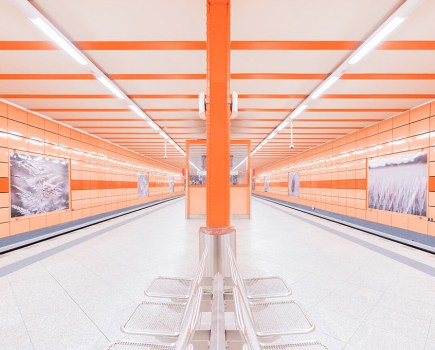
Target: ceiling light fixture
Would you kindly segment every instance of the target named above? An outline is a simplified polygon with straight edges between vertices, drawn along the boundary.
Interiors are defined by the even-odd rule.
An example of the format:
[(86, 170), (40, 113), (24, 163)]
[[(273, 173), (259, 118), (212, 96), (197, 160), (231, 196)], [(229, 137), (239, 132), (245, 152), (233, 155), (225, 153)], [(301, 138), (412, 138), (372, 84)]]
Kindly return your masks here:
[(151, 126), (154, 130), (158, 131), (160, 129), (157, 124), (150, 120), (146, 122), (150, 125), (148, 126)]
[(340, 79), (340, 76), (332, 75), (331, 75), (318, 89), (314, 91), (315, 92), (311, 95), (311, 99), (316, 99), (320, 96), (330, 87), (338, 80)]
[(165, 140), (169, 138), (167, 134), (161, 130), (160, 129), (159, 133)]
[(351, 56), (348, 62), (352, 65), (357, 63), (373, 49), (391, 33), (395, 29), (407, 18), (401, 17), (394, 17), (393, 19), (367, 41)]
[[(275, 129), (271, 132), (282, 131), (285, 127), (284, 122), (294, 119), (306, 109), (310, 101), (318, 98), (337, 81), (338, 81), (344, 72), (352, 65), (360, 61), (365, 56), (401, 24), (424, 0), (404, 0), (400, 6), (387, 20), (383, 22), (373, 34), (338, 66), (330, 75), (327, 79), (321, 82), (315, 91), (302, 101), (300, 105), (292, 112), (288, 114), (283, 122)], [(252, 156), (258, 149), (258, 145), (251, 154)], [(264, 144), (268, 142), (267, 141), (259, 146), (264, 146)]]
[(286, 120), (284, 121), (277, 127), (277, 131), (280, 131), (286, 127), (289, 123), (289, 122), (290, 121)]
[(234, 167), (231, 171), (235, 171), (236, 170), (244, 163), (248, 160), (248, 157), (245, 157), (238, 165)]
[(32, 23), (34, 24), (48, 36), (59, 46), (75, 60), (82, 65), (87, 65), (88, 63), (86, 59), (82, 55), (75, 46), (72, 45), (69, 41), (64, 38), (62, 34), (57, 31), (56, 29), (39, 17), (34, 18), (29, 18)]
[(271, 133), (267, 138), (267, 140), (271, 140), (273, 138), (277, 135), (277, 131), (275, 131)]
[(124, 94), (116, 87), (112, 81), (108, 79), (105, 75), (101, 75), (103, 76), (98, 76), (97, 79), (107, 88), (117, 97), (122, 100), (123, 100), (126, 98)]
[(291, 119), (293, 119), (295, 118), (303, 112), (308, 106), (307, 104), (301, 104), (303, 105), (299, 105), (293, 112), (290, 116)]
[(189, 160), (189, 164), (193, 166), (197, 171), (202, 171), (199, 167), (194, 164), (191, 160)]
[(136, 105), (133, 104), (129, 104), (128, 107), (140, 117), (146, 120), (148, 120), (149, 119), (147, 115)]

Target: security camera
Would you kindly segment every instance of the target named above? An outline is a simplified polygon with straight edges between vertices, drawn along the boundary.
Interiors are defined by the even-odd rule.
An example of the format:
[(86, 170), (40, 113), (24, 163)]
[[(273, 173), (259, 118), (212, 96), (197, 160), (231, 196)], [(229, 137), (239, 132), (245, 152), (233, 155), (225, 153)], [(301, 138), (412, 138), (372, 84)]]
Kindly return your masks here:
[(294, 144), (291, 144), (290, 147), (292, 149), (296, 148), (295, 147)]

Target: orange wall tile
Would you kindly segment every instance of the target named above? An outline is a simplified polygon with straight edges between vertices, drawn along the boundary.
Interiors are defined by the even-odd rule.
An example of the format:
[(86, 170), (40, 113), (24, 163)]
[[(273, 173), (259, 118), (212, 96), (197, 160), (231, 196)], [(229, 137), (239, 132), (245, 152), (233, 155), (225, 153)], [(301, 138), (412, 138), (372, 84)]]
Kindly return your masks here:
[[(331, 142), (295, 156), (256, 170), (255, 183), (256, 187), (254, 192), (296, 203), (325, 209), (333, 212), (356, 217), (375, 222), (427, 234), (435, 235), (435, 223), (428, 222), (427, 217), (422, 217), (367, 208), (367, 160), (374, 157), (391, 155), (400, 152), (414, 152), (418, 150), (426, 150), (429, 156), (428, 172), (430, 176), (428, 180), (428, 218), (435, 218), (435, 115), (435, 101), (401, 114)], [(300, 197), (295, 197), (288, 196), (288, 176), (289, 172), (300, 172)], [(268, 174), (269, 180), (269, 193), (264, 193), (264, 174)]]
[[(184, 192), (184, 180), (181, 174), (181, 170), (133, 153), (109, 143), (52, 121), (0, 102), (0, 237), (18, 234), (32, 230), (67, 222), (98, 214), (180, 194)], [(63, 158), (70, 161), (70, 193), (71, 209), (59, 212), (42, 214), (10, 219), (9, 174), (9, 152), (25, 152)], [(137, 173), (149, 173), (149, 195), (145, 197), (139, 197), (137, 191)], [(168, 176), (175, 177), (174, 186), (174, 193), (169, 193)]]

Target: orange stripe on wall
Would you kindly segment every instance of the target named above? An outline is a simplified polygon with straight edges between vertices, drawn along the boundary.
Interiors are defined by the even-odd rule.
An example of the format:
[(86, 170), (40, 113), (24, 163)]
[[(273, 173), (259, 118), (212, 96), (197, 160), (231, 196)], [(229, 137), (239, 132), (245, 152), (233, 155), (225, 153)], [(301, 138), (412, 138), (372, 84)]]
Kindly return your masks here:
[(71, 190), (85, 190), (104, 189), (133, 188), (137, 188), (137, 182), (117, 181), (93, 180), (71, 180)]
[(9, 182), (8, 178), (0, 178), (0, 193), (8, 193), (9, 191)]
[[(71, 190), (84, 190), (107, 189), (115, 189), (136, 188), (138, 187), (137, 181), (117, 181), (95, 180), (71, 180)], [(150, 182), (149, 185), (150, 188), (161, 187), (167, 187), (169, 183)], [(0, 184), (1, 187), (1, 181)]]
[[(311, 181), (300, 181), (300, 188), (323, 188), (346, 189), (353, 189), (366, 190), (367, 184), (366, 179), (350, 179), (346, 180), (333, 180)], [(269, 187), (288, 187), (288, 182), (270, 182)], [(435, 187), (435, 176), (434, 178), (434, 189)]]
[(435, 176), (431, 177), (429, 177), (429, 191), (431, 192), (435, 192)]

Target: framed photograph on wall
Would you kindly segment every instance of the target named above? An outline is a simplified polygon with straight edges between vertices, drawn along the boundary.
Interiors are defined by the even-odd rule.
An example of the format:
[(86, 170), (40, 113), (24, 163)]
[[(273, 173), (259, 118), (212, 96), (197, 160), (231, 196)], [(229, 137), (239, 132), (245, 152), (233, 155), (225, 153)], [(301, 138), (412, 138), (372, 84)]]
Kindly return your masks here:
[(407, 214), (422, 216), (427, 216), (427, 210), (428, 160), (426, 151), (422, 151), (411, 153), (402, 153), (389, 156), (369, 159), (368, 164), (368, 207), (374, 209), (383, 210)]
[(169, 176), (168, 179), (168, 183), (169, 191), (170, 193), (174, 192), (174, 176)]
[(62, 158), (55, 158), (39, 155), (35, 155), (20, 153), (10, 153), (10, 190), (11, 212), (11, 218), (40, 214), (69, 209), (70, 207), (70, 188), (69, 161)]
[(290, 196), (294, 196), (299, 197), (300, 193), (300, 173), (298, 172), (294, 172), (296, 173), (289, 173), (288, 176), (288, 195)]
[(149, 194), (149, 173), (138, 173), (138, 196), (141, 197), (147, 197)]
[(264, 192), (269, 192), (269, 180), (268, 176), (265, 175), (264, 178)]

